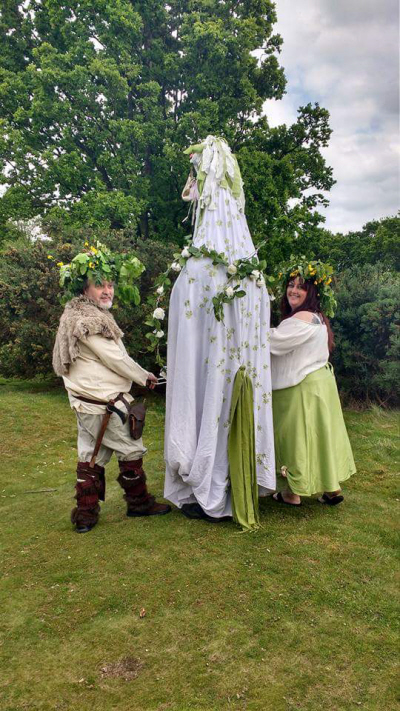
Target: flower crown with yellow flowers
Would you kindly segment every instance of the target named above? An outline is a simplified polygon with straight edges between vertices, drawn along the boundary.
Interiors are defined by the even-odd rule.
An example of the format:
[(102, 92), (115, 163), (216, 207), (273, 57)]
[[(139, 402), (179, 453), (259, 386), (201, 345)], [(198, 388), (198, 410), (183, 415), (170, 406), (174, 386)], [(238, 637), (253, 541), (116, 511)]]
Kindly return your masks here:
[(288, 281), (292, 278), (299, 277), (305, 281), (312, 281), (316, 286), (322, 312), (331, 319), (334, 315), (337, 304), (331, 284), (333, 279), (333, 267), (330, 265), (319, 260), (309, 260), (303, 255), (299, 258), (292, 256), (289, 261), (281, 264), (278, 268), (278, 274), (275, 280), (275, 285), (277, 296), (282, 296), (285, 292)]
[[(113, 282), (115, 286), (115, 297), (121, 302), (127, 304), (132, 302), (137, 306), (140, 302), (140, 295), (138, 287), (133, 283), (146, 268), (134, 254), (122, 254), (114, 253), (105, 245), (97, 241), (95, 245), (90, 245), (86, 241), (82, 251), (75, 256), (69, 264), (57, 263), (60, 273), (60, 286), (66, 290), (64, 301), (83, 292), (88, 280), (100, 286), (104, 281)], [(49, 259), (53, 258), (49, 254)]]

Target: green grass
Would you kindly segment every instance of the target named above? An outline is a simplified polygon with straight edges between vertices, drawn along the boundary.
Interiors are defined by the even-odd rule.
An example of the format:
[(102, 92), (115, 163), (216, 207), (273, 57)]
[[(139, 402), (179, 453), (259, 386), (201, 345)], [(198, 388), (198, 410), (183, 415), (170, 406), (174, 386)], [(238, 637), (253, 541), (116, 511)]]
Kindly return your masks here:
[[(168, 516), (150, 519), (127, 519), (114, 461), (107, 470), (107, 495), (99, 524), (90, 534), (77, 536), (69, 522), (76, 460), (74, 417), (63, 391), (40, 384), (0, 381), (1, 525), (2, 530), (1, 579), (0, 706), (3, 711), (71, 710), (84, 711), (214, 711), (228, 709), (252, 711), (395, 709), (396, 589), (395, 513), (400, 497), (395, 492), (397, 413), (373, 409), (363, 412), (347, 411), (345, 415), (359, 472), (345, 485), (346, 503), (331, 509), (307, 499), (301, 509), (291, 510), (266, 499), (261, 503), (262, 531), (243, 535), (231, 524), (211, 525), (186, 519), (176, 511)], [(150, 403), (145, 441), (149, 449), (146, 464), (150, 490), (160, 497), (163, 489), (163, 400), (154, 396)]]

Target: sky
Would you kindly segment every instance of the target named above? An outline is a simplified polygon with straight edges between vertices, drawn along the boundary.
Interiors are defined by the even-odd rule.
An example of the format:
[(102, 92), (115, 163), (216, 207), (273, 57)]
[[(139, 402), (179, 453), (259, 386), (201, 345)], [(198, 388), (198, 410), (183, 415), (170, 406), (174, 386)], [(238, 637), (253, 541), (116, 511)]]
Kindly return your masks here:
[(279, 62), (284, 67), (287, 80), (287, 92), (282, 101), (265, 101), (264, 110), (272, 126), (295, 123), (298, 106), (316, 102), (330, 111), (332, 134), (329, 147), (322, 150), (328, 164), (332, 167), (336, 184), (329, 193), (330, 204), (328, 208), (319, 210), (326, 218), (326, 227), (335, 232), (346, 232), (359, 229), (368, 221), (396, 214), (400, 206), (399, 193), (399, 80), (398, 57), (398, 0), (275, 0), (278, 21), (273, 30), (282, 35), (284, 43)]

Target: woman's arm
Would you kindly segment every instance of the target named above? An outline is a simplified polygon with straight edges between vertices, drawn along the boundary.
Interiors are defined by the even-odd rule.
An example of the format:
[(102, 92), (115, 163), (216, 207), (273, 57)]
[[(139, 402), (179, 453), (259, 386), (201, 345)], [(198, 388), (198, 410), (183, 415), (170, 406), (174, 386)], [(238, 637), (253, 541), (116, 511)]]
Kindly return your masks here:
[(271, 329), (270, 336), (270, 349), (272, 354), (276, 356), (285, 355), (294, 350), (300, 345), (308, 341), (314, 333), (314, 324), (305, 320), (293, 317), (291, 317), (281, 322), (277, 328)]

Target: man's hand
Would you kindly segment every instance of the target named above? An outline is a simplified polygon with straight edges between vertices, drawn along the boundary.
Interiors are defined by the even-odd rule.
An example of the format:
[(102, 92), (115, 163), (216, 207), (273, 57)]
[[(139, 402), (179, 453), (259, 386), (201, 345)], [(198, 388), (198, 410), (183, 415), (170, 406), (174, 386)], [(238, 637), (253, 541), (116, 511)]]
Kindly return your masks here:
[(158, 379), (154, 374), (150, 373), (149, 372), (146, 384), (147, 387), (152, 390), (154, 389), (158, 382)]

